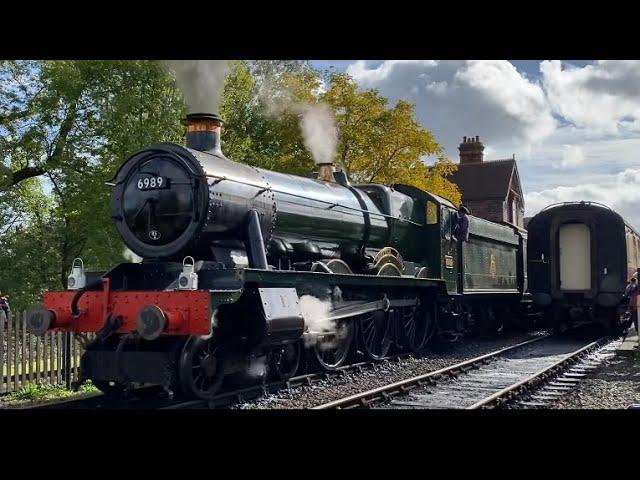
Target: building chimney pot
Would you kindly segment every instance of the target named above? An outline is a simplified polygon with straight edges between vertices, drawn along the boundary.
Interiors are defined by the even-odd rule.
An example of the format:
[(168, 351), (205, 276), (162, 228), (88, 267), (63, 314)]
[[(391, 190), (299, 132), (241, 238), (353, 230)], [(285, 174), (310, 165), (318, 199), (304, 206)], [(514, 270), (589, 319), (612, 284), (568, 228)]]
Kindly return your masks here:
[(463, 136), (463, 142), (459, 145), (460, 159), (460, 164), (478, 164), (483, 162), (483, 157), (484, 145), (480, 142), (479, 135), (475, 136)]

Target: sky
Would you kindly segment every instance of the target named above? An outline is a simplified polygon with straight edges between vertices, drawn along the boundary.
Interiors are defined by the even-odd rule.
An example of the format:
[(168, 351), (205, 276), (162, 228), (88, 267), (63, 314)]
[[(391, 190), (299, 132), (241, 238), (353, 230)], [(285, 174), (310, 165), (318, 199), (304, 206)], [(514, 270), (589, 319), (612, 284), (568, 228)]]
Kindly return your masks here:
[(516, 157), (525, 199), (525, 216), (531, 216), (550, 203), (579, 200), (597, 201), (608, 205), (621, 214), (636, 228), (640, 228), (640, 161), (637, 153), (640, 149), (640, 61), (532, 60), (474, 60), (464, 61), (442, 60), (374, 60), (319, 60), (310, 62), (317, 68), (348, 72), (363, 89), (376, 88), (393, 102), (404, 99), (416, 104), (416, 116), (423, 126), (432, 132), (451, 160), (458, 161), (457, 147), (464, 136), (479, 136), (485, 146), (485, 160)]

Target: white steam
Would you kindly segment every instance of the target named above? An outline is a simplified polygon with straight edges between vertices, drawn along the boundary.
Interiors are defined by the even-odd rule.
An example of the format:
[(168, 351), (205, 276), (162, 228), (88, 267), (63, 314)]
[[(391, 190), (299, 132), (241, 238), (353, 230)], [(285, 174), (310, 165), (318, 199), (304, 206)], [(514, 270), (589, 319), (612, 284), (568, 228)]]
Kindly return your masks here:
[(122, 253), (123, 257), (128, 261), (132, 263), (141, 263), (143, 259), (139, 256), (126, 247), (125, 247)]
[(220, 96), (228, 69), (227, 60), (170, 60), (164, 62), (169, 70), (173, 72), (191, 113), (218, 113)]
[(300, 124), (304, 143), (307, 148), (311, 153), (316, 164), (321, 164), (332, 163), (335, 157), (337, 141), (337, 130), (332, 112), (328, 106), (324, 104), (316, 104), (312, 105), (304, 104), (299, 107), (302, 111)]
[(304, 341), (306, 349), (317, 344), (321, 350), (335, 347), (338, 340), (343, 339), (348, 333), (346, 328), (330, 318), (333, 306), (331, 300), (322, 300), (310, 295), (304, 295), (300, 297), (300, 307), (305, 323), (305, 330)]
[(298, 116), (304, 144), (312, 156), (315, 164), (332, 163), (335, 158), (338, 134), (334, 116), (328, 105), (321, 103), (312, 104), (296, 101), (292, 92), (277, 87), (266, 80), (259, 90), (258, 97), (269, 115), (276, 117), (283, 115), (285, 111), (289, 111)]
[(261, 378), (265, 376), (267, 372), (267, 368), (266, 357), (262, 356), (260, 357), (255, 357), (250, 360), (248, 367), (246, 371), (247, 375), (251, 377), (257, 378)]

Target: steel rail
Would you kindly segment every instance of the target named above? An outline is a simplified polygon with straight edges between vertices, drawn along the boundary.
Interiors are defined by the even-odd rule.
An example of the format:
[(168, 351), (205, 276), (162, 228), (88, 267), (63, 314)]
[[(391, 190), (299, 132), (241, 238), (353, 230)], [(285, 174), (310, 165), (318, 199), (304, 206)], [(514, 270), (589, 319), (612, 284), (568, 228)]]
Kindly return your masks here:
[(431, 372), (400, 381), (364, 392), (313, 407), (312, 410), (319, 410), (353, 408), (369, 405), (407, 391), (411, 388), (427, 383), (433, 383), (444, 375), (455, 376), (461, 371), (466, 371), (475, 367), (477, 364), (482, 363), (511, 351), (549, 338), (554, 335), (550, 334), (529, 340), (507, 347)]
[(559, 369), (568, 367), (582, 356), (600, 346), (610, 338), (608, 337), (603, 337), (571, 353), (567, 354), (564, 358), (518, 382), (501, 390), (490, 396), (466, 408), (472, 410), (496, 405), (501, 403), (505, 400), (522, 393), (522, 391), (531, 387), (544, 379), (550, 373), (552, 373)]

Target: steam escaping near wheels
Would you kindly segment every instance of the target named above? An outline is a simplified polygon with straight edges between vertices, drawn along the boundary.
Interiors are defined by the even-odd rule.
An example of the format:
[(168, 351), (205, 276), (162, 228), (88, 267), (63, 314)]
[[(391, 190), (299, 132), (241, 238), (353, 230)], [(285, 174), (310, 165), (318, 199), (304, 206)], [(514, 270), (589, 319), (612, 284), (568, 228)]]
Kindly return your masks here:
[(337, 330), (336, 322), (330, 319), (330, 313), (332, 309), (332, 302), (329, 300), (322, 300), (311, 295), (304, 295), (300, 297), (300, 308), (303, 315), (305, 326), (304, 344), (307, 349), (315, 345), (327, 334)]

